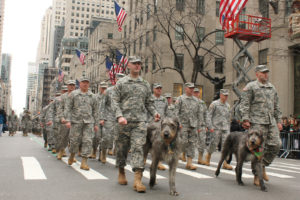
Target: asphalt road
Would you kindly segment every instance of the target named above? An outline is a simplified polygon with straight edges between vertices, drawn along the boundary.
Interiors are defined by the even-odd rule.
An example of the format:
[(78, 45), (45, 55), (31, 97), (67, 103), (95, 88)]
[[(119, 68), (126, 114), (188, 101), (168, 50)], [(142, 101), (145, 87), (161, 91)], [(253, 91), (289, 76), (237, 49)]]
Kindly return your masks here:
[(276, 159), (271, 166), (267, 169), (270, 179), (266, 184), (269, 192), (263, 192), (257, 187), (253, 185), (253, 176), (250, 169), (249, 164), (245, 164), (243, 169), (245, 186), (240, 186), (236, 183), (234, 171), (222, 171), (219, 177), (215, 178), (214, 173), (220, 154), (218, 153), (213, 154), (210, 167), (197, 165), (197, 170), (193, 172), (185, 169), (185, 164), (180, 162), (176, 176), (176, 181), (177, 191), (181, 194), (177, 197), (169, 196), (168, 177), (168, 171), (158, 171), (159, 178), (156, 185), (151, 191), (148, 185), (149, 160), (144, 174), (143, 181), (147, 188), (147, 192), (140, 194), (132, 190), (133, 178), (133, 174), (129, 165), (126, 171), (126, 173), (129, 184), (125, 186), (118, 185), (117, 180), (117, 169), (114, 165), (115, 161), (115, 157), (108, 157), (108, 161), (105, 165), (95, 160), (89, 160), (88, 163), (92, 170), (87, 172), (79, 169), (78, 163), (71, 167), (62, 161), (58, 161), (54, 155), (43, 148), (43, 142), (42, 138), (30, 134), (28, 137), (23, 137), (20, 132), (10, 138), (6, 132), (0, 139), (0, 200), (76, 200), (135, 199), (143, 200), (144, 199), (155, 200), (166, 199), (210, 199), (231, 200), (235, 199), (252, 200), (256, 199), (273, 200), (296, 200), (300, 199), (300, 160), (282, 159)]

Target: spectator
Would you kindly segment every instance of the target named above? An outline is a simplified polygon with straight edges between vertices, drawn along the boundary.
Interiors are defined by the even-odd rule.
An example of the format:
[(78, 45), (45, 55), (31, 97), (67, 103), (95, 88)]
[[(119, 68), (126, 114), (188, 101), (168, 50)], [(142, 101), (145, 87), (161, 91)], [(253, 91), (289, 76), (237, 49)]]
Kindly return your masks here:
[(0, 109), (0, 136), (2, 136), (3, 129), (4, 125), (6, 122), (6, 115), (4, 110), (2, 109)]
[(283, 149), (285, 150), (287, 147), (288, 134), (290, 130), (290, 123), (287, 117), (283, 117), (282, 120), (283, 124), (283, 128), (281, 132), (282, 146)]

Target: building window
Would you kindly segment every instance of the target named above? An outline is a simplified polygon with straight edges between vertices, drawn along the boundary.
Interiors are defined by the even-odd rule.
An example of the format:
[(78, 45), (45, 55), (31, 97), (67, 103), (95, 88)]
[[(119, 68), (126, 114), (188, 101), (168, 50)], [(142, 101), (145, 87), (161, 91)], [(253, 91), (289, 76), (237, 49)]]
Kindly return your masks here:
[(140, 39), (139, 48), (141, 52), (142, 49), (143, 37), (141, 35)]
[(148, 73), (148, 58), (146, 58), (145, 61), (145, 73)]
[(157, 55), (153, 54), (152, 59), (152, 70), (153, 72), (156, 68), (156, 56)]
[(220, 1), (216, 1), (216, 17), (219, 17), (220, 13), (219, 14), (220, 8)]
[(134, 41), (134, 42), (133, 46), (134, 45), (133, 49), (133, 53), (136, 54), (136, 41)]
[(285, 0), (285, 16), (289, 16), (292, 12), (292, 8), (293, 0)]
[(140, 16), (140, 23), (142, 26), (143, 22), (143, 11), (141, 11)]
[(224, 43), (224, 32), (222, 31), (218, 31), (220, 32), (216, 32), (216, 39), (215, 37), (216, 41), (215, 40), (216, 44), (217, 45), (223, 45)]
[(130, 0), (130, 12), (132, 12), (133, 2), (133, 0)]
[(260, 50), (259, 53), (259, 64), (261, 65), (269, 63), (268, 62), (268, 49), (262, 49), (264, 50)]
[(262, 17), (269, 18), (269, 1), (261, 0), (259, 0), (259, 11), (262, 15)]
[(129, 23), (129, 34), (131, 34), (131, 20)]
[(146, 32), (146, 45), (148, 48), (149, 44), (149, 32), (150, 31)]
[(215, 73), (222, 73), (220, 74), (224, 73), (224, 59), (222, 58), (215, 58)]
[(127, 25), (125, 25), (124, 28), (124, 38), (128, 37), (127, 36)]
[(179, 83), (174, 83), (173, 86), (173, 96), (176, 97), (177, 97), (183, 94), (183, 84)]
[(201, 42), (205, 35), (205, 27), (196, 27), (196, 40), (197, 42)]
[(184, 35), (183, 30), (183, 26), (178, 24), (176, 24), (175, 31), (175, 39), (178, 40), (183, 40)]
[(153, 42), (156, 41), (157, 35), (157, 26), (154, 26), (153, 31)]
[[(184, 66), (184, 54), (176, 54), (176, 56), (174, 58), (174, 65), (176, 69), (183, 70)], [(177, 61), (176, 59), (177, 57)]]
[(176, 0), (176, 10), (179, 11), (184, 11), (184, 8), (185, 0)]
[(147, 4), (147, 14), (146, 12), (147, 16), (147, 20), (149, 20), (150, 16), (151, 9), (150, 8), (150, 4)]
[(198, 72), (203, 71), (204, 67), (204, 56), (200, 56), (196, 57), (196, 62), (195, 60), (197, 69)]
[(203, 15), (205, 14), (205, 0), (196, 0), (196, 13)]
[(113, 39), (113, 33), (108, 33), (108, 39)]

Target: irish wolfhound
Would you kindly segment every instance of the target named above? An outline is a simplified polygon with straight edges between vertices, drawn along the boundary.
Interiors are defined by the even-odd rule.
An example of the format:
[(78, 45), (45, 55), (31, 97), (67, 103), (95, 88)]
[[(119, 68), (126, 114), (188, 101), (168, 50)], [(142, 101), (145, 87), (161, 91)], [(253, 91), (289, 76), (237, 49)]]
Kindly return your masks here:
[(144, 157), (146, 160), (149, 150), (152, 158), (152, 161), (150, 169), (150, 187), (152, 188), (156, 182), (156, 178), (157, 168), (159, 161), (165, 161), (169, 166), (169, 181), (170, 195), (176, 196), (180, 194), (176, 190), (175, 184), (175, 180), (176, 168), (178, 163), (178, 159), (181, 152), (181, 144), (179, 134), (180, 131), (178, 119), (176, 118), (164, 118), (160, 122), (152, 123), (148, 126), (147, 133), (147, 141), (145, 145), (144, 152)]
[(219, 175), (222, 164), (227, 157), (235, 153), (236, 161), (237, 159), (237, 164), (235, 169), (236, 173), (236, 179), (239, 185), (244, 185), (242, 178), (242, 167), (244, 162), (251, 161), (251, 165), (254, 175), (258, 176), (260, 186), (262, 191), (267, 191), (263, 179), (263, 175), (262, 156), (263, 136), (258, 130), (252, 130), (248, 132), (233, 132), (229, 134), (224, 143), (224, 146), (222, 152), (221, 158), (218, 165), (215, 175), (217, 176)]

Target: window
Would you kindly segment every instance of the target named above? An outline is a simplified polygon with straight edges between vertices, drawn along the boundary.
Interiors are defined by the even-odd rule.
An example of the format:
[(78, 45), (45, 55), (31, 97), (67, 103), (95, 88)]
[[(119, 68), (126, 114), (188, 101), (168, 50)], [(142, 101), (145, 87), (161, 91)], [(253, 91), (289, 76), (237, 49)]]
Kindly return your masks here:
[(79, 17), (79, 13), (76, 13), (76, 17)]
[(136, 41), (134, 41), (134, 42), (133, 46), (134, 45), (133, 49), (133, 53), (136, 54)]
[(129, 35), (131, 32), (131, 20), (129, 23)]
[(216, 1), (216, 17), (219, 17), (220, 13), (219, 14), (220, 6), (220, 1)]
[(154, 26), (153, 31), (153, 42), (156, 41), (157, 35), (157, 26)]
[(142, 26), (143, 22), (143, 11), (141, 11), (140, 16), (140, 23)]
[(246, 23), (245, 23), (247, 19), (246, 15), (245, 17), (246, 12), (246, 8), (243, 8), (242, 12), (241, 10), (241, 15), (239, 17), (239, 22), (240, 20), (239, 27), (239, 28), (244, 29), (246, 29)]
[(149, 20), (150, 16), (151, 8), (150, 10), (150, 6), (151, 5), (147, 4), (147, 14), (146, 12), (147, 16), (147, 20)]
[(124, 38), (128, 37), (127, 36), (127, 25), (125, 25), (124, 28)]
[(183, 30), (183, 26), (178, 24), (176, 24), (175, 30), (176, 28), (175, 33), (175, 39), (178, 40), (183, 40), (183, 35), (184, 37)]
[(108, 33), (108, 39), (113, 39), (113, 33)]
[(203, 15), (205, 14), (205, 0), (196, 0), (196, 13)]
[(224, 43), (224, 32), (222, 31), (218, 31), (220, 32), (216, 32), (216, 39), (215, 37), (216, 41), (216, 44), (219, 45), (223, 45)]
[(154, 13), (157, 13), (157, 0), (154, 0)]
[(148, 73), (148, 58), (146, 58), (145, 61), (145, 73)]
[(292, 12), (292, 8), (293, 0), (285, 0), (285, 16), (289, 16)]
[(143, 37), (141, 35), (140, 40), (139, 48), (141, 52), (142, 49)]
[(177, 97), (183, 94), (183, 84), (179, 83), (174, 83), (173, 86), (173, 96), (176, 97)]
[(157, 55), (153, 54), (152, 59), (152, 70), (153, 72), (156, 68), (156, 56)]
[(185, 4), (184, 0), (176, 0), (176, 10), (179, 11), (184, 11), (184, 4)]
[(198, 42), (202, 41), (203, 37), (204, 39), (205, 33), (205, 27), (196, 27), (196, 41)]
[(176, 54), (176, 56), (174, 58), (174, 65), (176, 69), (183, 70), (184, 66), (184, 54)]
[(269, 18), (269, 2), (264, 0), (259, 0), (259, 11), (262, 15), (262, 17)]
[(133, 2), (133, 0), (130, 0), (130, 12), (132, 12)]
[(150, 46), (149, 45), (149, 30), (146, 34), (146, 47)]
[(262, 49), (264, 50), (260, 50), (259, 53), (259, 64), (261, 65), (269, 63), (268, 62), (268, 49)]
[(222, 58), (215, 58), (215, 73), (224, 73), (224, 59)]
[(204, 56), (198, 56), (197, 58), (196, 56), (196, 60), (195, 63), (196, 61), (197, 70), (198, 72), (203, 71), (204, 67)]

